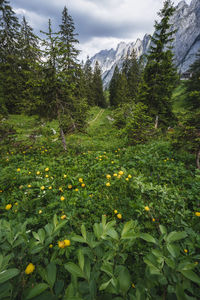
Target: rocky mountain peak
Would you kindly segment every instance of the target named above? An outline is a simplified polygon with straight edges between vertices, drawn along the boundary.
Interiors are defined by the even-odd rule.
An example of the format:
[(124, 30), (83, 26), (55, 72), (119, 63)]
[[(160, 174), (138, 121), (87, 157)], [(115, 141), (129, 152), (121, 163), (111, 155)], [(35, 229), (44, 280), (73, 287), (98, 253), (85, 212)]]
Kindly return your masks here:
[[(176, 10), (170, 21), (171, 24), (173, 24), (172, 29), (177, 31), (174, 35), (174, 40), (172, 44), (172, 50), (174, 54), (174, 61), (180, 72), (183, 73), (187, 71), (196, 58), (196, 54), (200, 47), (200, 0), (192, 0), (191, 4), (189, 5), (183, 0), (176, 6)], [(116, 50), (113, 49), (101, 51), (95, 55), (91, 58), (92, 66), (94, 66), (97, 59), (102, 69), (102, 75), (104, 87), (108, 86), (113, 74), (116, 64), (120, 68), (122, 67), (124, 59), (127, 55), (130, 55), (133, 50), (134, 49), (138, 58), (142, 55), (147, 53), (151, 42), (151, 37), (149, 34), (145, 34), (144, 38), (142, 40), (138, 39), (134, 42), (126, 43), (121, 41), (117, 46)]]

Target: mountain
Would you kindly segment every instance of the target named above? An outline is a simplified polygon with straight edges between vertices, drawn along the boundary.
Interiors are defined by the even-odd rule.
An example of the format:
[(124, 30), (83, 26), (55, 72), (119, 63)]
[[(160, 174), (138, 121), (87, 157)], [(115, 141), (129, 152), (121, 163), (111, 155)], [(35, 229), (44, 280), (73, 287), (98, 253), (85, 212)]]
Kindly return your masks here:
[[(174, 36), (174, 40), (171, 45), (174, 56), (174, 61), (180, 73), (184, 73), (188, 70), (190, 65), (194, 62), (196, 53), (200, 47), (200, 0), (192, 0), (189, 6), (185, 1), (181, 1), (176, 7), (176, 10), (174, 14), (171, 18), (170, 23), (173, 24), (172, 29), (177, 30)], [(108, 86), (113, 74), (116, 64), (121, 68), (124, 60), (127, 55), (131, 53), (134, 48), (135, 51), (138, 58), (143, 54), (147, 54), (151, 41), (151, 35), (146, 34), (142, 40), (139, 39), (135, 42), (128, 43), (120, 42), (115, 51), (113, 48), (109, 50), (103, 50), (96, 54), (91, 58), (91, 65), (93, 69), (97, 60), (102, 70), (102, 76), (104, 87)]]

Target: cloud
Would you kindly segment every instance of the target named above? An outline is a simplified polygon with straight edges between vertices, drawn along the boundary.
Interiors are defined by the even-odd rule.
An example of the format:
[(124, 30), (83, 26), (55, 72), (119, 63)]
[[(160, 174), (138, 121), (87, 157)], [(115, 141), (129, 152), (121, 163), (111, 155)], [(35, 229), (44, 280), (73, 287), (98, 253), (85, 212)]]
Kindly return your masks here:
[[(32, 1), (24, 0), (11, 0), (10, 2), (12, 6), (18, 14), (24, 13), (31, 25), (38, 34), (40, 30), (46, 30), (47, 28), (48, 18), (51, 18), (56, 30), (61, 21), (61, 13), (65, 5), (66, 5), (74, 21), (76, 30), (79, 35), (79, 40), (83, 48), (87, 49), (91, 46), (93, 49), (97, 49), (99, 44), (99, 49), (103, 49), (103, 45), (108, 45), (115, 41), (134, 40), (138, 37), (142, 38), (146, 32), (152, 34), (153, 30), (154, 20), (158, 19), (157, 12), (163, 7), (163, 0), (67, 0), (36, 0)], [(175, 0), (175, 5), (181, 1)], [(187, 0), (188, 4), (191, 0)]]

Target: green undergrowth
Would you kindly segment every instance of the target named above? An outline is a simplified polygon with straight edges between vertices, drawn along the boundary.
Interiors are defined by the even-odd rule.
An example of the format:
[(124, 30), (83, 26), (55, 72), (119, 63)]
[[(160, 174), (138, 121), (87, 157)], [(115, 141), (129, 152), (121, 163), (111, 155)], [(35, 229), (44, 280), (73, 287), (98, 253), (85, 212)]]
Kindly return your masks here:
[[(15, 128), (16, 133), (5, 142), (1, 140), (0, 195), (1, 200), (0, 205), (1, 218), (0, 223), (0, 299), (47, 299), (88, 300), (113, 299), (117, 300), (176, 299), (198, 299), (200, 291), (200, 243), (199, 232), (200, 200), (199, 196), (200, 184), (200, 172), (195, 169), (193, 156), (185, 152), (174, 151), (170, 143), (162, 139), (142, 145), (125, 147), (123, 140), (118, 138), (117, 131), (108, 118), (111, 114), (109, 109), (92, 108), (88, 116), (88, 126), (82, 134), (74, 134), (67, 137), (68, 153), (64, 153), (60, 142), (56, 123), (40, 123), (36, 118), (23, 116), (10, 116), (7, 122)], [(33, 143), (26, 133), (34, 130), (41, 133)], [(54, 136), (51, 128), (57, 131)]]

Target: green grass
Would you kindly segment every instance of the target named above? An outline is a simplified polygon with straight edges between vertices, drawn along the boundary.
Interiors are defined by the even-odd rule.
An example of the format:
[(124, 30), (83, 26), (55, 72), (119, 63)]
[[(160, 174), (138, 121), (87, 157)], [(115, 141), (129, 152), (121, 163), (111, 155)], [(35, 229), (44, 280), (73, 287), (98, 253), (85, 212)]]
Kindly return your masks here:
[(184, 106), (184, 102), (186, 98), (186, 89), (184, 85), (184, 81), (180, 81), (182, 82), (176, 88), (173, 93), (172, 98), (173, 106), (173, 110), (175, 114), (178, 114), (185, 111)]

